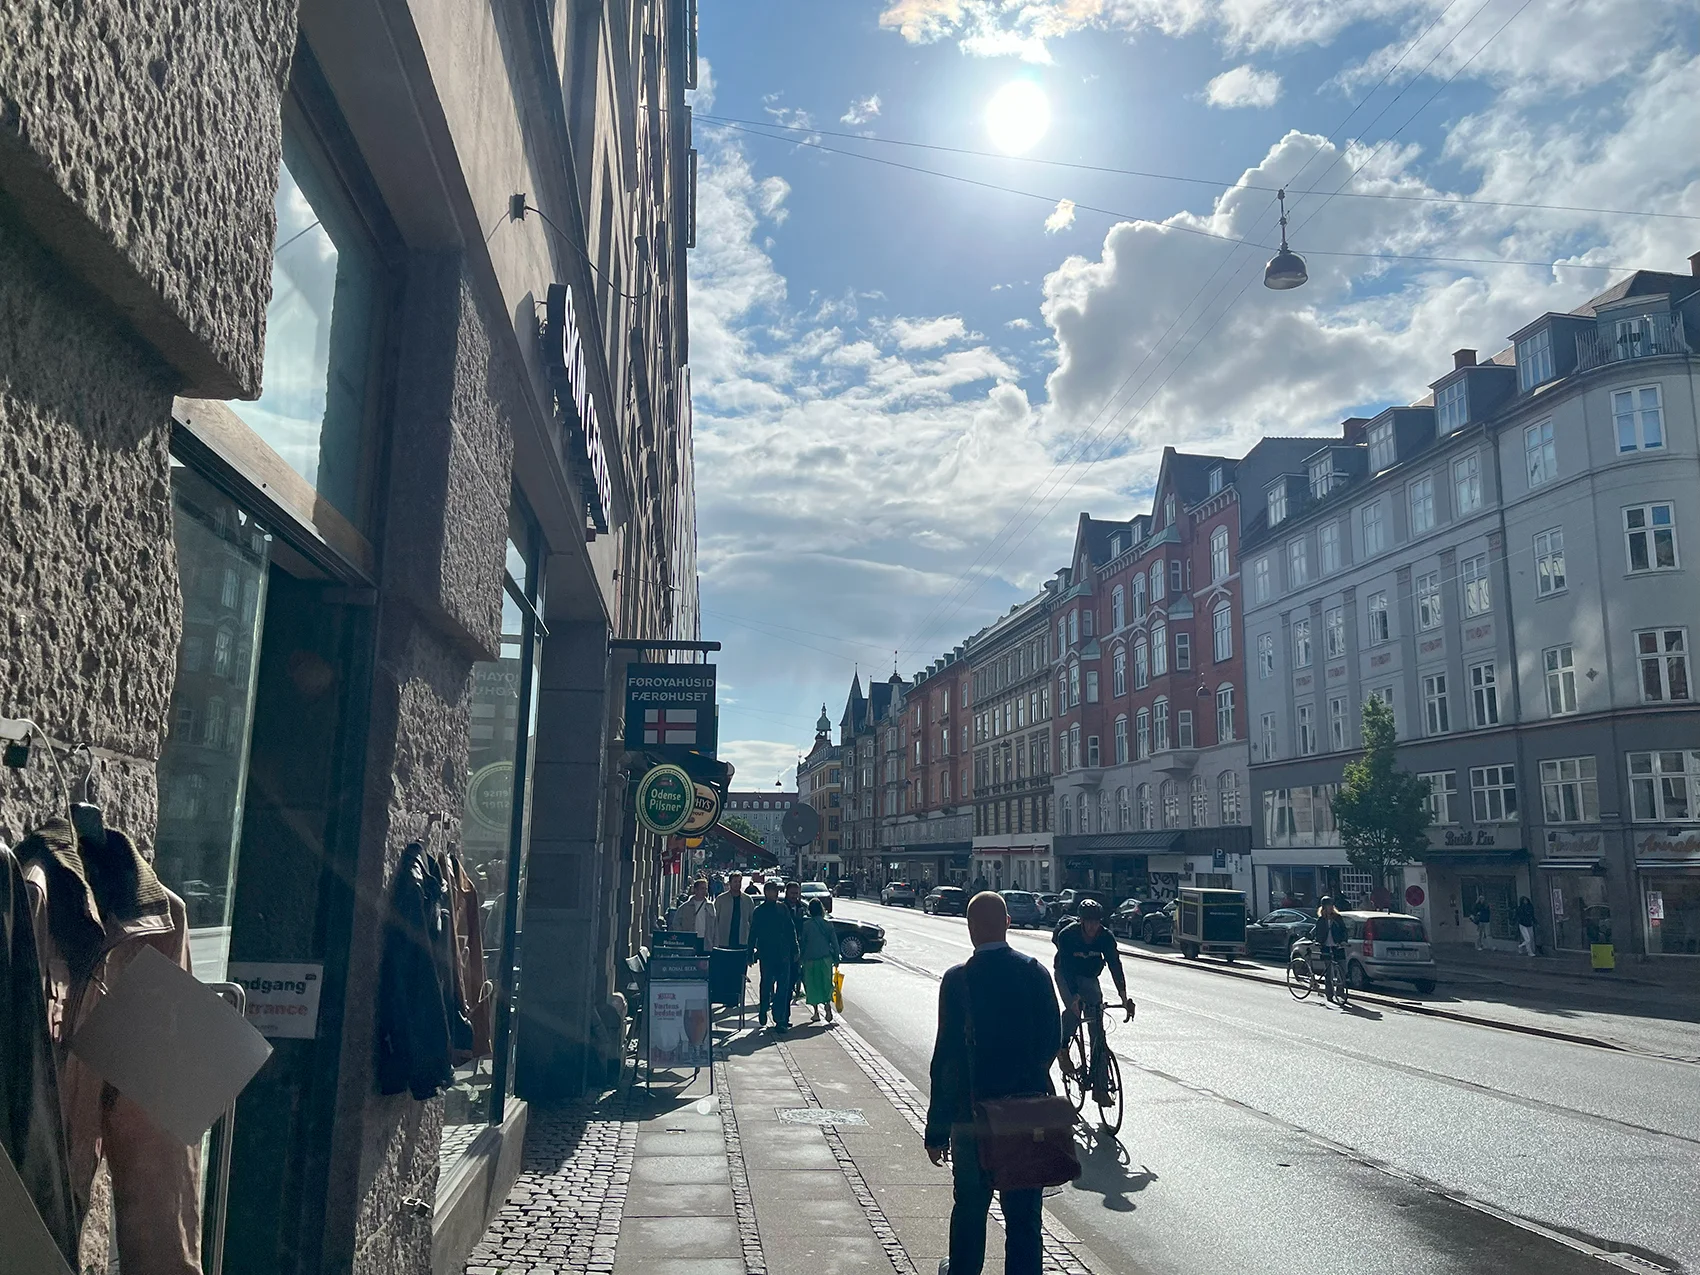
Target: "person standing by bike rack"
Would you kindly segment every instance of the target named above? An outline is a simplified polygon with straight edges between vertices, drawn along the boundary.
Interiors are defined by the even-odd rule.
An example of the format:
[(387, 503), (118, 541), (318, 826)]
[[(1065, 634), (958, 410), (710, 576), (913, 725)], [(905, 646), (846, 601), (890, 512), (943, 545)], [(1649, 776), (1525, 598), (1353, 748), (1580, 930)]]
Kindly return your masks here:
[(1124, 971), (1114, 937), (1103, 923), (1103, 906), (1090, 897), (1079, 904), (1077, 919), (1066, 920), (1053, 937), (1056, 952), (1053, 974), (1064, 1005), (1061, 1025), (1064, 1048), (1058, 1064), (1067, 1072), (1067, 1044), (1084, 1018), (1088, 1024), (1092, 1043), (1091, 1073), (1095, 1100), (1102, 1104), (1106, 1101), (1103, 1060), (1108, 1049), (1103, 1027), (1103, 1004), (1100, 976), (1107, 965), (1121, 1003), (1131, 1019), (1135, 1005), (1128, 995)]
[(1346, 958), (1348, 933), (1346, 923), (1336, 908), (1331, 896), (1324, 896), (1319, 900), (1317, 920), (1313, 934), (1324, 967), (1327, 999), (1344, 1005), (1347, 997)]

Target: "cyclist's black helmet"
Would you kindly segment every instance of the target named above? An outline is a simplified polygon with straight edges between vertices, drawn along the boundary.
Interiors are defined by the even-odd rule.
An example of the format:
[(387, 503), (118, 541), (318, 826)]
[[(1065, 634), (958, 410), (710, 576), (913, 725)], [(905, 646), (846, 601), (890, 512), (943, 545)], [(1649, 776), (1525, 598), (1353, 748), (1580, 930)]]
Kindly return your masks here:
[(1318, 909), (1332, 905), (1334, 900), (1329, 896), (1322, 896), (1318, 901)]
[(1103, 920), (1103, 907), (1097, 900), (1088, 898), (1080, 902), (1077, 909), (1077, 915), (1082, 921), (1089, 920)]

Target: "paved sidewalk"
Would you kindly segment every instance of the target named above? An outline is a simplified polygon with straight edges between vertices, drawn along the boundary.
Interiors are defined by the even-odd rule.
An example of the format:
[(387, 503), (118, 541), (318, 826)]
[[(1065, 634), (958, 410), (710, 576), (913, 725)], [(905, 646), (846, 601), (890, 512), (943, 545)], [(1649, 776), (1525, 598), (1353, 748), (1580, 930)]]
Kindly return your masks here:
[[(931, 1165), (920, 1143), (925, 1098), (843, 1020), (833, 1028), (797, 1027), (783, 1038), (767, 1031), (724, 1031), (712, 1096), (704, 1073), (688, 1086), (684, 1074), (650, 1097), (643, 1090), (534, 1116), (522, 1175), (500, 1215), (465, 1267), (466, 1275), (896, 1275), (933, 1275), (946, 1252), (951, 1192), (949, 1171)], [(1046, 1272), (1086, 1275), (1104, 1268), (1047, 1213)], [(994, 1217), (988, 1239), (987, 1275), (1002, 1275), (1002, 1232)]]

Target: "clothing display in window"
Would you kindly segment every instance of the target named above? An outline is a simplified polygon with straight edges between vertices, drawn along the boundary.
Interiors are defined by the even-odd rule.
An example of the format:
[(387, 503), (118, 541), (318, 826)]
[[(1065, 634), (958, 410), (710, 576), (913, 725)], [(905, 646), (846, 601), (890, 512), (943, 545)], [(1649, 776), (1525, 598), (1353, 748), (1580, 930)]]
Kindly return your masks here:
[(201, 1173), (199, 1145), (186, 1145), (158, 1126), (141, 1106), (105, 1082), (67, 1047), (118, 975), (148, 946), (187, 971), (191, 968), (185, 903), (165, 887), (125, 833), (105, 828), (100, 838), (79, 838), (68, 821), (54, 817), (30, 834), (16, 849), (29, 895), (36, 942), (45, 979), (47, 1025), (55, 1050), (74, 1205), (80, 1219), (86, 1213), (95, 1176), (103, 1158), (110, 1168), (116, 1221), (116, 1247), (125, 1275), (200, 1275)]
[(450, 914), (461, 1010), (471, 1026), (472, 1041), (470, 1049), (455, 1049), (452, 1060), (456, 1065), (491, 1056), (493, 1048), (492, 1019), (494, 985), (485, 975), (481, 900), (474, 881), (466, 872), (458, 854), (444, 853), (442, 865), (450, 896)]
[(471, 1051), (474, 1039), (472, 1024), (463, 1012), (450, 911), (450, 890), (440, 860), (416, 842), (405, 849), (395, 875), (381, 974), (377, 1066), (380, 1091), (387, 1095), (409, 1092), (418, 1100), (428, 1099), (453, 1082), (452, 1056), (455, 1050)]
[(55, 1245), (74, 1268), (76, 1263), (78, 1227), (71, 1187), (69, 1161), (44, 992), (45, 982), (40, 962), (29, 897), (21, 867), (9, 849), (0, 844), (0, 995), (0, 1151), (9, 1157)]

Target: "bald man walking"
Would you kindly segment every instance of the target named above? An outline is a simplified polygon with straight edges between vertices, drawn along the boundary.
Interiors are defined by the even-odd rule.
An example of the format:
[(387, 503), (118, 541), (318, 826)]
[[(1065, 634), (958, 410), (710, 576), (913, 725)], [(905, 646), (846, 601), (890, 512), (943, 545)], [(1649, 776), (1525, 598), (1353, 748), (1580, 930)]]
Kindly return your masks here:
[[(981, 1275), (985, 1257), (988, 1212), (993, 1194), (992, 1176), (982, 1168), (974, 1128), (974, 1104), (1013, 1096), (1051, 1093), (1050, 1067), (1060, 1047), (1060, 1016), (1052, 979), (1038, 961), (1010, 948), (1006, 940), (1009, 920), (1003, 896), (989, 890), (975, 895), (967, 907), (968, 930), (974, 950), (967, 962), (947, 970), (940, 987), (938, 1028), (931, 1068), (931, 1095), (925, 1134), (926, 1151), (936, 1166), (952, 1160), (954, 1197), (949, 1236), (949, 1258), (940, 1268), (941, 1275)], [(1005, 1275), (1040, 1275), (1042, 1268), (1042, 1190), (1002, 1191), (1006, 1236)]]

